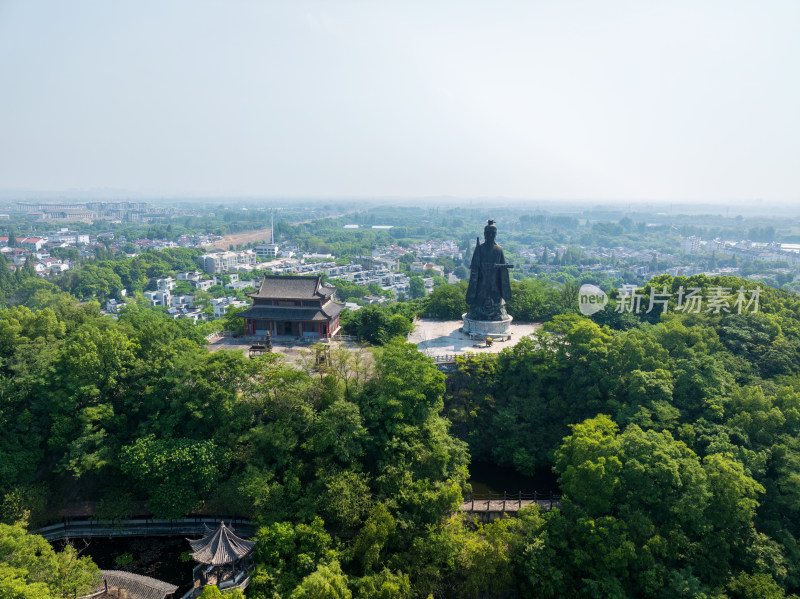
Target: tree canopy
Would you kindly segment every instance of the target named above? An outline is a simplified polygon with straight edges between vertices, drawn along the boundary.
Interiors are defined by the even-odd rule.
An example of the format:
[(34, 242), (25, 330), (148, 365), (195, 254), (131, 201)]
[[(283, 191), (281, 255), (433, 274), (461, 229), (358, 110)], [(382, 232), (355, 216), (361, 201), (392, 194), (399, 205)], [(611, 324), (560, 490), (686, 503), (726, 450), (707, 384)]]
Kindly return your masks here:
[[(588, 319), (569, 308), (569, 286), (527, 284), (515, 310), (551, 315), (543, 329), (495, 355), (463, 356), (447, 376), (404, 339), (411, 310), (440, 305), (460, 311), (461, 286), (441, 285), (421, 303), (365, 306), (342, 323), (377, 347), (355, 351), (333, 347), (319, 364), (310, 348), (305, 360), (291, 362), (274, 353), (249, 359), (240, 351), (209, 352), (199, 331), (154, 310), (132, 306), (115, 320), (102, 315), (96, 302), (77, 303), (76, 297), (30, 281), (13, 288), (19, 303), (0, 312), (0, 521), (0, 593), (13, 597), (71, 596), (94, 569), (82, 555), (53, 551), (17, 523), (27, 510), (34, 529), (74, 501), (89, 502), (117, 518), (125, 511), (121, 497), (154, 515), (178, 518), (196, 510), (247, 517), (256, 523), (256, 565), (247, 597), (499, 597), (784, 597), (800, 591), (800, 300), (783, 290), (763, 290), (759, 313), (616, 313), (619, 296), (612, 291), (608, 309)], [(524, 508), (517, 517), (481, 525), (458, 511), (469, 485), (469, 463), (479, 460), (525, 473), (555, 471), (562, 496), (556, 509)], [(654, 279), (654, 287), (741, 287), (752, 283), (737, 278)]]

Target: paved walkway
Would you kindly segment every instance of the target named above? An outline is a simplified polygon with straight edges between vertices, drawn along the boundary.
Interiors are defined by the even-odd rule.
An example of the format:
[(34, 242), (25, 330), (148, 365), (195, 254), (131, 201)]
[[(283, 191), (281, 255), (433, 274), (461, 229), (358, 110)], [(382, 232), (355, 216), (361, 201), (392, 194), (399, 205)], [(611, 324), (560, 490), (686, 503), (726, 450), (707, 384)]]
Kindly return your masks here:
[(464, 512), (494, 512), (515, 514), (523, 507), (536, 504), (545, 509), (560, 508), (560, 502), (556, 499), (538, 499), (540, 500), (526, 499), (521, 500), (511, 499), (501, 500), (486, 500), (464, 501), (459, 509)]

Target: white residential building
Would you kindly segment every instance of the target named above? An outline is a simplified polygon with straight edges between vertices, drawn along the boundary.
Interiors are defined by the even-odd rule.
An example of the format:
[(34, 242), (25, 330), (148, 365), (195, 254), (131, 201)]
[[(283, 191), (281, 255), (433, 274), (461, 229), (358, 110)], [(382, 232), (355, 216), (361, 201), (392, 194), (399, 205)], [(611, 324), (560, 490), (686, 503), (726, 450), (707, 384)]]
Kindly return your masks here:
[(160, 291), (169, 291), (175, 288), (176, 282), (172, 277), (167, 277), (165, 278), (157, 279), (156, 281), (157, 289)]
[(177, 275), (177, 281), (184, 281), (195, 282), (201, 280), (202, 274), (201, 272), (194, 270), (196, 271), (191, 271), (179, 272)]
[(255, 266), (256, 262), (256, 254), (251, 249), (246, 251), (236, 252), (229, 251), (206, 254), (200, 257), (201, 265), (206, 273), (211, 274), (230, 271), (241, 265)]
[(55, 263), (49, 265), (49, 269), (51, 273), (61, 274), (69, 269), (69, 264), (63, 263)]
[(235, 290), (243, 290), (249, 287), (258, 288), (260, 283), (252, 280), (244, 280), (240, 281), (232, 281), (225, 286), (225, 288)]
[(681, 239), (680, 251), (683, 253), (692, 253), (700, 251), (700, 238), (695, 236), (689, 236)]
[(279, 248), (278, 244), (262, 244), (254, 247), (254, 251), (257, 257), (261, 260), (276, 258), (278, 255)]
[(190, 319), (196, 322), (207, 319), (204, 312), (198, 308), (176, 307), (168, 308), (168, 314), (174, 319)]
[(175, 295), (171, 297), (170, 305), (173, 307), (190, 307), (193, 305), (194, 295)]
[(223, 317), (229, 309), (249, 306), (248, 302), (241, 301), (233, 297), (226, 297), (222, 298), (216, 298), (211, 300), (210, 303), (212, 305), (214, 313), (214, 318), (217, 319)]
[(123, 302), (118, 302), (114, 299), (109, 299), (106, 304), (106, 311), (112, 314), (117, 314), (120, 308), (124, 307), (126, 304)]
[(158, 306), (169, 307), (171, 303), (171, 293), (167, 290), (164, 291), (160, 290), (155, 291), (148, 291), (143, 293), (144, 297), (150, 301), (152, 306)]

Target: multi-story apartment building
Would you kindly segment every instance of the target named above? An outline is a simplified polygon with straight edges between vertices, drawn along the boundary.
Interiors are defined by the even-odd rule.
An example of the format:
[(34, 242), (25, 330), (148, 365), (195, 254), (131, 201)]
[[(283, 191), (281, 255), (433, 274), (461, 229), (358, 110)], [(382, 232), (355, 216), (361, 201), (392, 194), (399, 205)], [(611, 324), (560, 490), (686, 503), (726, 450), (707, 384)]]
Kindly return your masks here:
[(225, 251), (206, 254), (200, 257), (201, 266), (206, 273), (211, 274), (225, 272), (233, 270), (242, 265), (253, 266), (256, 264), (256, 254), (251, 250), (239, 251), (241, 252)]
[(253, 247), (254, 251), (257, 257), (261, 260), (276, 258), (278, 254), (279, 246), (276, 244), (263, 244)]

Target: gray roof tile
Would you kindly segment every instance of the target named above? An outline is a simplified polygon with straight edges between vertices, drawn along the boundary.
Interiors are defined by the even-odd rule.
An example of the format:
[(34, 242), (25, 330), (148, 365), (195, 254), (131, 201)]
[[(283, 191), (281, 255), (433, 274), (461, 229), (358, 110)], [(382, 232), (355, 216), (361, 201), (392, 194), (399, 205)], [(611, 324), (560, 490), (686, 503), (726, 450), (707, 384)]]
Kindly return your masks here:
[(295, 299), (321, 299), (332, 296), (337, 287), (323, 284), (320, 276), (313, 277), (294, 275), (265, 275), (257, 292), (252, 293), (247, 295), (254, 298)]
[(253, 319), (278, 320), (315, 321), (326, 321), (333, 318), (337, 315), (344, 309), (344, 305), (330, 301), (321, 307), (299, 307), (255, 305), (248, 309), (237, 314), (238, 317)]
[(222, 521), (220, 527), (215, 531), (208, 534), (199, 540), (189, 540), (193, 553), (193, 559), (198, 562), (209, 565), (222, 565), (235, 562), (249, 554), (256, 542), (242, 539), (235, 535)]

